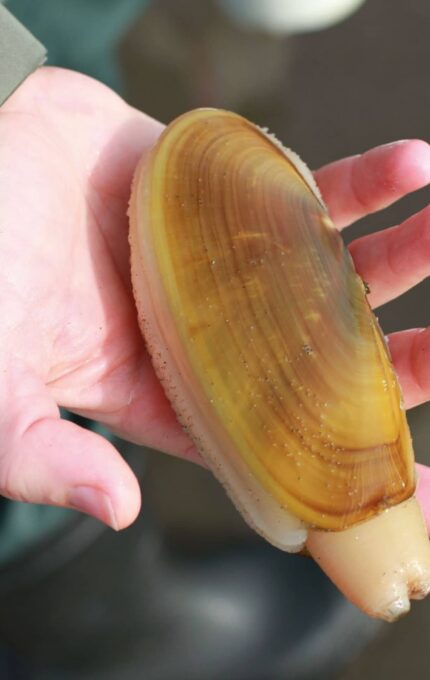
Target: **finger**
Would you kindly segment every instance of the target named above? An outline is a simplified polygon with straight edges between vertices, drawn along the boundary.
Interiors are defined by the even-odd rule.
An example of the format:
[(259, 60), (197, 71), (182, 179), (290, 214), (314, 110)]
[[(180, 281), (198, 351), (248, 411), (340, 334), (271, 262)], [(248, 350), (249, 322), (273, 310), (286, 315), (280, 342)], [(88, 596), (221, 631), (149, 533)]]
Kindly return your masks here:
[(377, 147), (361, 155), (351, 157), (329, 164), (315, 173), (315, 177), (334, 223), (340, 229), (369, 214), (385, 208), (409, 193), (425, 186), (430, 182), (430, 145), (420, 140), (405, 140)]
[(370, 290), (368, 298), (372, 307), (376, 307), (400, 295), (414, 286), (430, 275), (430, 205), (398, 226), (360, 238), (352, 242), (349, 247), (357, 270), (361, 277), (368, 283)]
[(415, 494), (422, 510), (427, 529), (430, 535), (430, 468), (421, 464), (417, 464), (417, 488)]
[(29, 502), (76, 508), (97, 518), (116, 529), (126, 527), (135, 519), (140, 507), (140, 490), (135, 476), (117, 451), (106, 439), (69, 421), (60, 419), (56, 405), (41, 382), (28, 371), (15, 367), (2, 372), (2, 383), (0, 389), (0, 493), (8, 498)]
[(391, 334), (388, 338), (390, 353), (403, 391), (405, 407), (410, 408), (430, 400), (430, 328), (426, 329), (413, 329)]

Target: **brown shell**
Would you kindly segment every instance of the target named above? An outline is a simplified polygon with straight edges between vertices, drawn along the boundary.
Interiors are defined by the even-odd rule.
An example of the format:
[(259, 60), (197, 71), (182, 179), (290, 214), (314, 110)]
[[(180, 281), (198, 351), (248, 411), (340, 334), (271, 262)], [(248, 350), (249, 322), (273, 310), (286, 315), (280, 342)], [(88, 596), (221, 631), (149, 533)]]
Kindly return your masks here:
[(284, 544), (285, 533), (303, 530), (303, 523), (330, 530), (341, 530), (409, 497), (414, 491), (414, 465), (411, 441), (397, 381), (380, 328), (367, 302), (364, 286), (304, 164), (264, 132), (235, 113), (204, 109), (190, 112), (170, 124), (136, 174), (131, 205), (131, 235), (133, 283), (140, 319), (154, 362), (175, 410), (194, 438), (198, 448), (251, 524), (276, 545)]

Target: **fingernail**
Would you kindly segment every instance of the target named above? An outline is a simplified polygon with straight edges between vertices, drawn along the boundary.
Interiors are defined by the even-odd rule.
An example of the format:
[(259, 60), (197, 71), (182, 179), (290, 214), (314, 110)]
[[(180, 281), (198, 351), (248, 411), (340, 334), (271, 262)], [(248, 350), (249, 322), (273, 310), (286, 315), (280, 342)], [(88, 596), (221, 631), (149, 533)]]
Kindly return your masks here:
[(386, 149), (394, 148), (400, 146), (407, 144), (414, 140), (411, 139), (400, 139), (402, 140), (397, 140), (383, 144), (381, 146)]
[(69, 503), (70, 507), (90, 515), (100, 520), (114, 529), (118, 531), (118, 526), (110, 497), (101, 490), (88, 486), (79, 486), (73, 488), (69, 494)]

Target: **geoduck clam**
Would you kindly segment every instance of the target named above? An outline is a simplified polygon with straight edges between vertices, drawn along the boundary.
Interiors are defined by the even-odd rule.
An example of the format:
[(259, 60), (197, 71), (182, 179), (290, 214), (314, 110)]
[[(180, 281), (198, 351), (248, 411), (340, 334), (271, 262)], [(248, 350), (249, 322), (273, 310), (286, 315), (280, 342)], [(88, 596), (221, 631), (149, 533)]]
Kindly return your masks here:
[(130, 236), (133, 285), (141, 327), (156, 370), (180, 421), (249, 524), (272, 544), (294, 553), (305, 546), (330, 577), (351, 600), (370, 614), (392, 620), (409, 609), (409, 598), (424, 597), (430, 589), (430, 550), (420, 510), (414, 498), (415, 476), (412, 445), (399, 387), (382, 333), (366, 299), (365, 285), (355, 271), (350, 255), (330, 219), (312, 175), (298, 157), (265, 132), (234, 113), (203, 108), (184, 115), (170, 124), (136, 170), (130, 207)]

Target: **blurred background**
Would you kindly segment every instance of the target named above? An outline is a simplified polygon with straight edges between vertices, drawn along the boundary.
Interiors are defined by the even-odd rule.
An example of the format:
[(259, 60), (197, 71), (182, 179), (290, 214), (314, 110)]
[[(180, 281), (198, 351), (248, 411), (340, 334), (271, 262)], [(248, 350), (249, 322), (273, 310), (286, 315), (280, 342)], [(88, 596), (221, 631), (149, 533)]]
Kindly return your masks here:
[[(0, 639), (4, 644), (0, 678), (87, 678), (163, 680), (232, 680), (325, 679), (337, 680), (427, 678), (430, 636), (430, 600), (415, 604), (409, 616), (392, 626), (370, 621), (341, 597), (310, 560), (282, 554), (251, 533), (208, 472), (183, 462), (117, 442), (144, 483), (144, 513), (134, 526), (117, 536), (89, 518), (58, 515), (37, 542), (26, 540), (0, 565)], [(48, 46), (50, 62), (88, 72), (121, 92), (130, 103), (166, 123), (179, 114), (198, 105), (230, 108), (269, 128), (312, 167), (401, 138), (429, 138), (430, 90), (427, 86), (430, 57), (430, 5), (427, 0), (269, 0), (152, 0), (9, 0), (8, 7)], [(385, 332), (429, 324), (430, 283), (426, 282), (377, 312)], [(428, 188), (346, 230), (346, 241), (379, 228), (395, 225), (430, 202)], [(422, 406), (409, 413), (418, 461), (430, 463), (430, 407)], [(23, 536), (30, 523), (26, 517), (20, 519)]]

